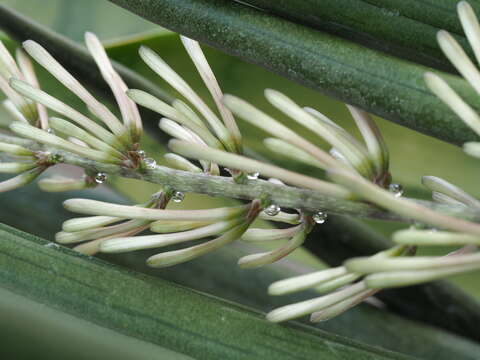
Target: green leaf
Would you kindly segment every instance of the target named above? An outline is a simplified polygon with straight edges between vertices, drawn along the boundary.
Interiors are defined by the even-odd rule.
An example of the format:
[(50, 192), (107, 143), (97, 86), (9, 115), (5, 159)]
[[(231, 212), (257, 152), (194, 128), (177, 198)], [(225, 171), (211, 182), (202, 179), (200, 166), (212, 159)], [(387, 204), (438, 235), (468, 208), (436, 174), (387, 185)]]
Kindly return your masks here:
[[(263, 66), (290, 79), (313, 88), (350, 104), (358, 106), (370, 112), (421, 132), (455, 144), (460, 144), (478, 137), (466, 126), (438, 99), (425, 88), (422, 76), (429, 68), (401, 60), (335, 37), (329, 34), (293, 23), (238, 3), (220, 0), (205, 1), (199, 0), (109, 0), (116, 4), (164, 27), (206, 43), (243, 59)], [(471, 104), (476, 102), (476, 95), (464, 80), (452, 75), (441, 74)]]
[(316, 358), (320, 356), (324, 359), (408, 359), (402, 355), (373, 348), (297, 324), (276, 325), (266, 322), (261, 315), (245, 308), (171, 284), (165, 281), (118, 268), (97, 259), (79, 255), (68, 249), (56, 245), (4, 225), (0, 225), (0, 267), (2, 271), (0, 278), (0, 287), (46, 306), (132, 337), (140, 339), (200, 359), (222, 358), (237, 359), (269, 359)]
[[(294, 22), (312, 27), (377, 50), (402, 58), (413, 61), (439, 69), (454, 72), (453, 68), (440, 49), (436, 40), (436, 33), (441, 29), (454, 28), (456, 39), (465, 47), (469, 49), (467, 41), (462, 31), (458, 29), (458, 21), (455, 7), (457, 0), (449, 1), (448, 7), (439, 7), (425, 2), (397, 0), (389, 1), (333, 0), (313, 0), (300, 2), (293, 0), (272, 1), (264, 0), (246, 0), (244, 2), (290, 20)], [(429, 14), (427, 16), (413, 17), (417, 14)], [(416, 8), (415, 12), (408, 9)]]
[[(145, 266), (145, 259), (155, 253), (151, 250), (117, 255), (101, 255), (101, 258), (125, 267), (174, 282), (193, 289), (211, 294), (264, 311), (290, 303), (300, 301), (306, 297), (313, 297), (317, 294), (312, 291), (280, 297), (269, 296), (266, 290), (272, 282), (308, 271), (314, 271), (289, 259), (255, 271), (247, 271), (239, 268), (236, 263), (239, 258), (249, 253), (258, 252), (257, 248), (240, 243), (221, 249), (215, 253), (176, 267), (159, 270)], [(366, 343), (413, 356), (435, 360), (464, 359), (472, 359), (480, 350), (478, 346), (443, 331), (405, 319), (386, 311), (363, 304), (334, 319), (315, 325), (321, 329)], [(2, 206), (0, 210), (0, 218), (7, 224), (52, 240), (55, 234), (61, 227), (61, 223), (71, 216), (60, 204), (66, 199), (79, 196), (120, 203), (127, 201), (104, 187), (82, 192), (54, 193), (45, 193), (38, 190), (36, 186), (32, 185), (10, 193), (2, 194)], [(341, 227), (334, 218), (322, 227), (338, 233), (332, 226)], [(323, 243), (335, 242), (339, 249), (338, 242), (323, 233), (322, 238)], [(24, 336), (30, 332), (24, 327), (17, 331)], [(22, 310), (25, 317), (34, 316), (31, 311)], [(51, 341), (47, 331), (41, 343)], [(364, 236), (370, 241), (374, 241), (379, 236)], [(354, 226), (351, 231), (357, 233), (362, 227)], [(398, 341), (398, 334), (405, 334), (402, 341)], [(32, 333), (32, 341), (41, 342)], [(84, 337), (71, 342), (75, 344)], [(317, 243), (311, 238), (311, 244)], [(329, 253), (336, 253), (330, 249)]]
[[(287, 259), (273, 265), (254, 271), (245, 271), (235, 265), (240, 257), (259, 250), (254, 247), (245, 245), (240, 242), (233, 246), (222, 249), (216, 253), (188, 263), (181, 267), (168, 269), (160, 271), (143, 266), (143, 261), (146, 257), (152, 255), (152, 251), (143, 251), (118, 257), (107, 256), (108, 261), (114, 261), (150, 274), (164, 278), (200, 291), (206, 292), (265, 311), (269, 311), (276, 307), (318, 296), (314, 291), (307, 291), (302, 293), (276, 297), (267, 295), (266, 289), (272, 282), (313, 270), (306, 266)], [(334, 319), (319, 324), (315, 327), (369, 344), (425, 359), (473, 359), (477, 356), (480, 346), (472, 342), (436, 328), (403, 318), (387, 311), (363, 304)], [(401, 334), (402, 341), (399, 341), (399, 334)], [(205, 276), (199, 277), (199, 272)], [(414, 306), (411, 302), (409, 306)]]
[(53, 360), (73, 359), (78, 360), (105, 358), (120, 360), (140, 359), (144, 360), (159, 359), (185, 360), (194, 358), (130, 337), (126, 336), (84, 320), (72, 316), (4, 289), (0, 287), (0, 315), (4, 324), (9, 324), (0, 328), (2, 356), (6, 358), (19, 359), (38, 359), (40, 353), (42, 358)]

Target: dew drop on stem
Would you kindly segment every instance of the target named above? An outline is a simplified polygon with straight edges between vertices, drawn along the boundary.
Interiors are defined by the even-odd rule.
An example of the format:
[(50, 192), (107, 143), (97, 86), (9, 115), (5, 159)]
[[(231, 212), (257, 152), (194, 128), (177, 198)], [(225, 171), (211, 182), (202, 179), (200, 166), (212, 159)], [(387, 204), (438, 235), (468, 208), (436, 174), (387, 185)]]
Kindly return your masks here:
[(281, 210), (279, 206), (275, 204), (272, 204), (265, 208), (264, 213), (269, 216), (276, 216), (280, 211)]

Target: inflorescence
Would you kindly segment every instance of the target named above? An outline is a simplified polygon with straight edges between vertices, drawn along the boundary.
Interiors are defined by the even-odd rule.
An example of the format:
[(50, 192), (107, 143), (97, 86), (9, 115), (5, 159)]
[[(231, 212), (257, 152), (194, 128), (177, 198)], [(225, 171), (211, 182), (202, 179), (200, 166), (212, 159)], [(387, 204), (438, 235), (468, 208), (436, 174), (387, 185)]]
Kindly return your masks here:
[[(85, 175), (80, 179), (57, 177), (40, 179), (39, 186), (43, 191), (62, 191), (94, 187), (126, 169), (141, 176), (160, 168), (140, 147), (143, 127), (137, 104), (160, 114), (159, 128), (173, 138), (169, 143), (170, 152), (164, 155), (165, 162), (173, 169), (188, 173), (229, 177), (234, 184), (254, 184), (259, 176), (277, 184), (313, 190), (327, 197), (368, 203), (411, 219), (412, 227), (393, 233), (393, 247), (369, 257), (348, 260), (341, 266), (274, 282), (268, 290), (271, 295), (281, 295), (313, 288), (319, 293), (319, 297), (275, 309), (266, 316), (269, 320), (278, 322), (310, 314), (312, 322), (330, 319), (361, 302), (383, 288), (416, 284), (480, 268), (480, 225), (438, 213), (402, 197), (402, 186), (392, 183), (387, 146), (377, 126), (369, 114), (353, 106), (346, 105), (362, 136), (362, 142), (314, 108), (300, 106), (281, 92), (267, 88), (265, 95), (270, 104), (313, 135), (316, 142), (308, 140), (276, 119), (236, 96), (223, 93), (198, 43), (183, 36), (181, 40), (217, 106), (215, 111), (157, 54), (149, 48), (141, 47), (138, 53), (148, 66), (184, 97), (167, 103), (142, 90), (129, 89), (111, 64), (99, 40), (91, 32), (85, 35), (86, 45), (116, 100), (120, 118), (98, 100), (38, 43), (26, 41), (14, 59), (0, 42), (0, 88), (8, 98), (2, 104), (14, 118), (9, 127), (16, 136), (0, 134), (0, 172), (19, 175), (0, 183), (0, 192), (11, 190), (31, 182), (46, 169), (59, 163), (69, 163), (85, 167)], [(172, 210), (167, 208), (170, 202), (181, 202), (185, 195), (170, 185), (164, 186), (145, 203), (130, 206), (85, 199), (69, 199), (63, 205), (70, 211), (88, 216), (67, 220), (55, 239), (62, 244), (77, 244), (74, 249), (86, 254), (127, 252), (198, 241), (193, 245), (177, 250), (161, 252), (147, 259), (147, 264), (154, 267), (172, 266), (199, 257), (237, 240), (250, 242), (283, 241), (275, 250), (243, 256), (237, 263), (242, 268), (254, 268), (278, 261), (300, 247), (314, 227), (328, 221), (326, 210), (283, 209), (264, 195), (240, 205), (202, 210)], [(310, 176), (246, 156), (235, 116), (268, 133), (263, 145), (272, 152), (291, 161), (325, 171), (326, 179)], [(424, 77), (429, 88), (480, 135), (480, 116), (437, 75), (428, 72)], [(446, 181), (432, 176), (425, 176), (422, 183), (432, 191), (434, 201), (480, 211), (480, 201)], [(85, 115), (40, 89), (30, 57), (47, 70), (86, 105), (90, 114)], [(437, 35), (440, 46), (455, 67), (479, 93), (480, 73), (453, 38), (444, 30)], [(477, 58), (480, 62), (480, 26), (470, 6), (463, 0), (458, 6), (460, 19)], [(417, 246), (457, 246), (458, 250), (445, 256), (415, 257)], [(252, 226), (257, 219), (287, 223), (287, 228), (256, 228)], [(480, 143), (468, 143), (463, 147), (468, 154), (480, 157)], [(113, 172), (95, 170), (95, 164), (109, 165)], [(329, 152), (317, 145), (317, 141), (328, 144)]]

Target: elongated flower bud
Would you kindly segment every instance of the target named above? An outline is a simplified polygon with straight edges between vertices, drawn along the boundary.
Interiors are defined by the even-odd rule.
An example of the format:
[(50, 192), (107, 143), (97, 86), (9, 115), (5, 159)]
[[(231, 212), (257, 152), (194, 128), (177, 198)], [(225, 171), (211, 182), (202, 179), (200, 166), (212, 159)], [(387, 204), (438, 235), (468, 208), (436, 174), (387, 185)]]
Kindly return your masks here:
[(12, 190), (21, 187), (30, 183), (41, 174), (44, 170), (44, 168), (36, 167), (21, 174), (13, 178), (0, 182), (0, 192), (4, 192)]
[(60, 192), (85, 189), (91, 186), (85, 179), (75, 179), (58, 176), (54, 177), (41, 179), (38, 183), (39, 188), (43, 191), (48, 192)]
[(36, 167), (37, 166), (35, 163), (31, 163), (9, 162), (0, 162), (0, 173), (5, 173), (16, 174), (21, 173)]
[(154, 248), (167, 246), (197, 239), (201, 239), (210, 236), (221, 234), (234, 226), (239, 221), (232, 220), (212, 224), (192, 230), (168, 234), (138, 236), (134, 238), (117, 238), (105, 241), (100, 247), (100, 251), (108, 253), (118, 253), (142, 249)]
[(168, 220), (191, 221), (213, 221), (230, 219), (246, 212), (248, 208), (247, 206), (228, 207), (204, 210), (173, 210), (153, 209), (122, 205), (113, 204), (94, 200), (84, 199), (69, 199), (64, 202), (64, 207), (70, 211), (84, 214), (95, 215), (105, 215), (123, 218), (154, 220)]
[(5, 152), (13, 155), (22, 156), (33, 156), (34, 154), (32, 151), (21, 146), (12, 144), (4, 143), (0, 142), (0, 152)]

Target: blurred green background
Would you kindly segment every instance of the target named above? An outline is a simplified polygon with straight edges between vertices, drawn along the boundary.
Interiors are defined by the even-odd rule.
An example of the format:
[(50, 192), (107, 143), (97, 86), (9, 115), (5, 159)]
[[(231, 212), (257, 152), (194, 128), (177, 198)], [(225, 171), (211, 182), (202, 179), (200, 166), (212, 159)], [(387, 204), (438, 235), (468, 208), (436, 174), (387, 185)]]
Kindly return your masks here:
[[(107, 1), (89, 0), (76, 1), (70, 0), (4, 0), (3, 3), (14, 8), (33, 19), (74, 40), (82, 42), (84, 31), (94, 31), (109, 47), (109, 54), (116, 60), (134, 69), (173, 93), (170, 88), (150, 71), (142, 62), (137, 53), (139, 44), (144, 43), (153, 48), (199, 92), (205, 99), (209, 99), (208, 94), (181, 44), (176, 36), (113, 5)], [(422, 135), (382, 119), (377, 120), (390, 149), (392, 174), (395, 182), (402, 184), (406, 190), (406, 196), (429, 198), (429, 193), (422, 189), (420, 179), (422, 175), (433, 175), (441, 177), (462, 187), (473, 195), (480, 196), (480, 191), (477, 187), (477, 180), (480, 174), (478, 164), (456, 147)], [(287, 94), (300, 104), (314, 107), (354, 134), (359, 135), (348, 112), (343, 104), (271, 73), (260, 67), (242, 62), (213, 49), (205, 47), (207, 57), (224, 91), (242, 97), (282, 120), (288, 121), (269, 106), (263, 96), (263, 88), (274, 88)], [(157, 190), (157, 186), (123, 179), (114, 179), (114, 185), (135, 201), (141, 201)], [(262, 145), (261, 140), (265, 135), (260, 131), (240, 122), (246, 144), (258, 152), (271, 156)], [(226, 199), (213, 199), (198, 195), (189, 194), (181, 205), (173, 206), (206, 207), (226, 202)], [(474, 280), (480, 273), (457, 277), (453, 280), (474, 295), (480, 296), (480, 285)], [(41, 81), (48, 82), (47, 87), (53, 95), (75, 101), (73, 96), (66, 94), (46, 74), (41, 74)], [(160, 161), (164, 148), (147, 139), (144, 147), (148, 149), (149, 155)], [(407, 225), (370, 221), (376, 228), (387, 234)], [(298, 251), (296, 258), (319, 267), (305, 251)], [(307, 131), (296, 129), (307, 137), (312, 137)], [(310, 139), (318, 143), (318, 138)], [(279, 163), (283, 159), (275, 158)]]

